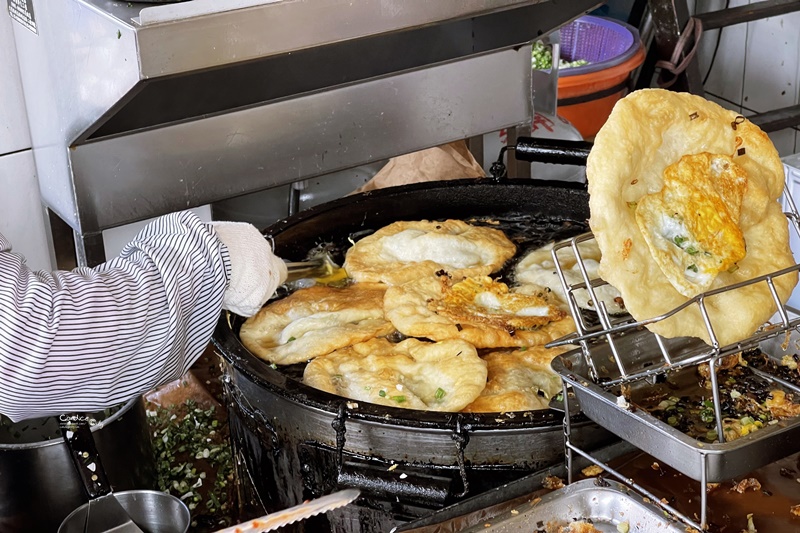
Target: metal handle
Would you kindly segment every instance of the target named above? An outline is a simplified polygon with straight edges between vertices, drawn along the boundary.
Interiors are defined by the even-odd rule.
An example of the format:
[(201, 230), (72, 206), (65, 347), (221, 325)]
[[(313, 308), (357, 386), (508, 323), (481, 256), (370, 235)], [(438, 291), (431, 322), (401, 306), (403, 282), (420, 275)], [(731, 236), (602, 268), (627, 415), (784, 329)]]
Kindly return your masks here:
[(342, 468), (337, 477), (336, 486), (340, 488), (356, 488), (363, 494), (385, 498), (401, 498), (424, 506), (437, 505), (441, 506), (452, 497), (454, 481), (452, 478), (419, 471), (412, 467), (403, 467), (398, 470), (388, 469), (384, 466), (380, 466), (354, 458), (345, 461)]
[(111, 493), (111, 487), (100, 459), (88, 421), (88, 415), (82, 414), (64, 414), (59, 417), (60, 428), (74, 465), (83, 483), (85, 489), (90, 500), (106, 495)]
[(514, 149), (516, 159), (529, 162), (535, 162), (570, 165), (585, 165), (593, 143), (585, 141), (523, 137), (518, 137), (514, 146), (510, 147)]

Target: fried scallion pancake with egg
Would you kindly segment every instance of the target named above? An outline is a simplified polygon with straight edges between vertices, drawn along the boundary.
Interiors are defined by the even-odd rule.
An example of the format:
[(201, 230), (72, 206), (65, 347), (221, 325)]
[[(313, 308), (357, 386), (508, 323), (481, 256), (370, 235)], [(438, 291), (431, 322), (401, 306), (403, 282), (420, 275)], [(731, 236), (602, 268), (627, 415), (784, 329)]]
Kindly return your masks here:
[(475, 348), (467, 342), (459, 340), (449, 340), (433, 343), (410, 339), (394, 344), (385, 339), (380, 338), (353, 345), (316, 358), (306, 366), (303, 379), (305, 384), (330, 393), (352, 399), (401, 408), (451, 412), (457, 412), (474, 400), (486, 386), (487, 374), (487, 364), (479, 357)]
[(728, 156), (704, 153), (685, 156), (664, 170), (662, 190), (639, 199), (635, 209), (636, 221), (655, 261), (673, 287), (684, 296), (693, 297), (709, 288), (718, 274), (735, 266), (746, 254), (744, 237), (738, 224), (741, 204), (747, 184), (747, 173)]
[(384, 318), (383, 299), (387, 286), (379, 283), (357, 283), (341, 289), (319, 285), (298, 290), (285, 298), (270, 303), (242, 324), (240, 337), (245, 347), (259, 357), (272, 363), (285, 365), (303, 362), (343, 347), (393, 333), (394, 327)]
[[(551, 290), (566, 307), (567, 299), (552, 256), (552, 251), (556, 243), (550, 243), (540, 248), (535, 249), (526, 254), (514, 268), (514, 279), (521, 285), (531, 284), (537, 287), (543, 286)], [(561, 269), (568, 284), (573, 286), (585, 282), (576, 255), (571, 247), (558, 249), (558, 258)], [(601, 253), (595, 240), (589, 240), (578, 243), (580, 259), (586, 269), (587, 275), (591, 281), (599, 277), (598, 270)], [(612, 314), (626, 313), (623, 300), (618, 290), (609, 284), (604, 284), (593, 288), (596, 297), (605, 305), (607, 311)], [(578, 306), (584, 309), (596, 310), (596, 305), (586, 289), (576, 289), (572, 293)]]
[(459, 220), (447, 220), (442, 222), (424, 221), (401, 221), (393, 223), (358, 241), (347, 251), (344, 266), (349, 276), (356, 281), (382, 282), (392, 285), (398, 285), (412, 280), (431, 275), (440, 270), (445, 270), (455, 277), (462, 277), (486, 275), (498, 270), (515, 254), (516, 247), (501, 230), (480, 226), (475, 226)]
[(442, 276), (444, 290), (442, 298), (429, 302), (429, 308), (439, 315), (449, 318), (457, 323), (484, 324), (488, 326), (512, 330), (531, 330), (563, 318), (566, 314), (556, 307), (546, 297), (547, 293), (529, 295), (511, 292), (508, 285), (486, 276), (479, 278), (468, 278), (455, 282), (448, 277)]
[(506, 284), (493, 280), (487, 276), (457, 280), (445, 275), (428, 277), (388, 288), (384, 300), (384, 307), (387, 319), (402, 333), (408, 336), (426, 338), (438, 341), (448, 339), (463, 339), (480, 348), (519, 347), (541, 345), (574, 331), (574, 323), (559, 306), (546, 288), (539, 288), (538, 292), (527, 294), (509, 288)]
[(552, 369), (550, 365), (552, 358), (568, 349), (563, 347), (549, 349), (541, 346), (509, 351), (493, 351), (481, 357), (488, 365), (488, 378), (486, 387), (477, 398), (463, 409), (464, 412), (508, 412), (547, 409), (551, 398), (562, 390), (561, 378)]
[[(795, 264), (789, 245), (788, 222), (778, 201), (784, 186), (784, 170), (777, 152), (767, 134), (745, 118), (699, 96), (657, 89), (638, 90), (619, 101), (597, 136), (587, 162), (587, 178), (590, 197), (590, 226), (602, 253), (599, 270), (600, 277), (618, 289), (630, 314), (638, 321), (658, 317), (681, 306), (698, 293), (718, 289), (785, 269)], [(718, 343), (724, 347), (748, 337), (775, 313), (776, 307), (767, 283), (759, 282), (703, 299)], [(651, 323), (646, 327), (665, 337), (693, 336), (712, 343), (698, 305), (690, 305), (668, 318)], [(777, 295), (785, 303), (797, 282), (796, 271), (774, 278)]]

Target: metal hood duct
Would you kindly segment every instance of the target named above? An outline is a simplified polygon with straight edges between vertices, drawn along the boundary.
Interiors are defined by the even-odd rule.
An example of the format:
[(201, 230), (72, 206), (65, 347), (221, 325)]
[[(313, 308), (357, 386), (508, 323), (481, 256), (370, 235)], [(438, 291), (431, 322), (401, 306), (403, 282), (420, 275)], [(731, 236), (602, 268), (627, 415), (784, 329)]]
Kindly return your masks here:
[(8, 0), (11, 9), (29, 120), (42, 196), (47, 207), (75, 233), (78, 264), (95, 264), (104, 260), (101, 231), (112, 227), (261, 190), (527, 122), (532, 115), (529, 41), (554, 29), (598, 4), (597, 0), (438, 0), (432, 3), (419, 0), (201, 0), (159, 5), (101, 0)]

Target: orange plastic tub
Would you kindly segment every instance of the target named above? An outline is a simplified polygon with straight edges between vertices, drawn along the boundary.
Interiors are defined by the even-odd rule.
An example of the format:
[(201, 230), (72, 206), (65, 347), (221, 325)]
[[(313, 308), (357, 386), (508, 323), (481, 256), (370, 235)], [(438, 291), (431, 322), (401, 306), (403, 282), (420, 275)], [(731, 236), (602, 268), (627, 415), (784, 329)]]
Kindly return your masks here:
[(585, 138), (592, 138), (606, 121), (615, 103), (624, 96), (628, 89), (628, 82), (631, 72), (641, 65), (645, 57), (644, 48), (640, 45), (636, 53), (625, 61), (617, 65), (591, 73), (559, 77), (558, 84), (558, 114), (572, 123)]
[(631, 72), (644, 62), (645, 52), (638, 31), (635, 27), (618, 20), (587, 15), (578, 18), (560, 29), (560, 59), (568, 61), (586, 60), (587, 64), (558, 69), (558, 114), (571, 122), (585, 138), (593, 137), (607, 119), (615, 103), (626, 93)]

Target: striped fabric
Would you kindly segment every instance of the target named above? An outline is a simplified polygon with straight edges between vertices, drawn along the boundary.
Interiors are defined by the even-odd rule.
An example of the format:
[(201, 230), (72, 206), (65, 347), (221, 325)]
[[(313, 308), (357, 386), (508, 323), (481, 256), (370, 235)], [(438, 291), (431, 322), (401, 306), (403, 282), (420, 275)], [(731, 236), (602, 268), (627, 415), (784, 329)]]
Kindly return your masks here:
[(118, 404), (182, 375), (202, 353), (210, 338), (219, 315), (230, 272), (228, 252), (210, 228), (189, 211), (164, 216), (145, 227), (117, 258), (95, 268), (79, 268), (69, 272), (33, 272), (24, 263), (24, 259), (11, 252), (10, 244), (0, 234), (0, 412), (15, 420), (75, 411), (94, 411)]

